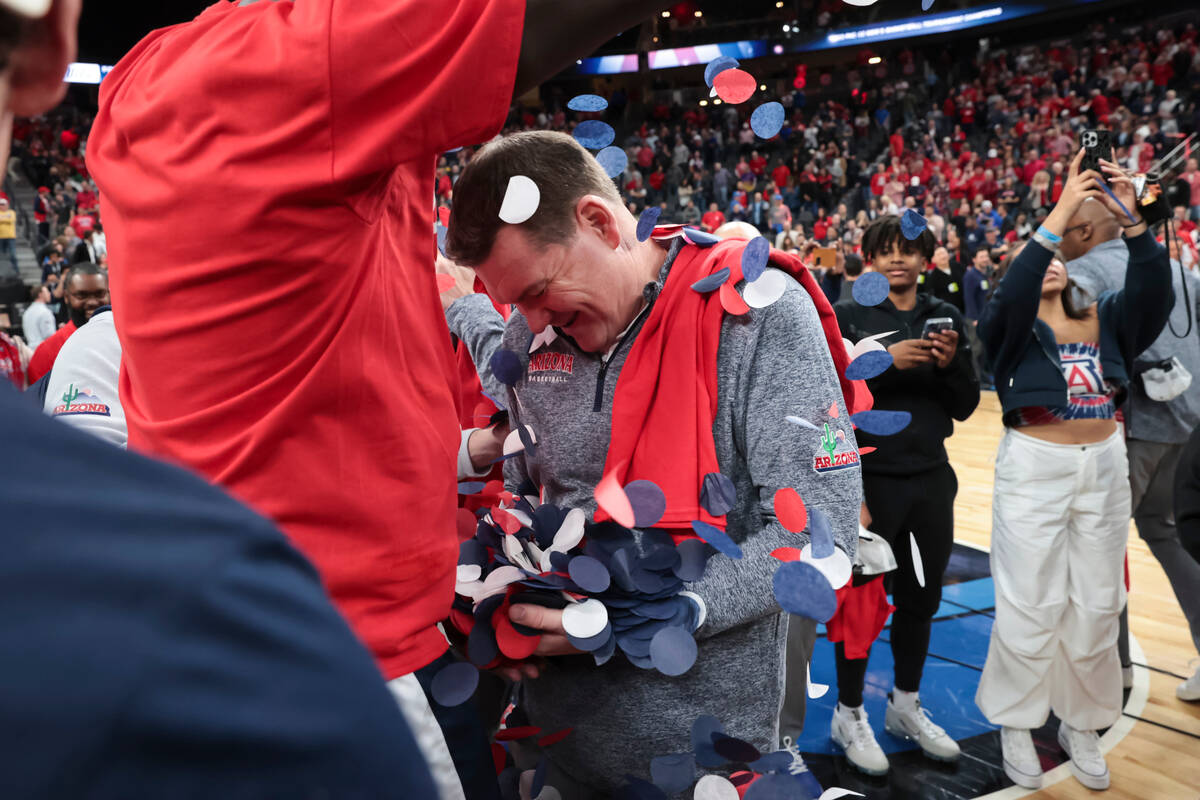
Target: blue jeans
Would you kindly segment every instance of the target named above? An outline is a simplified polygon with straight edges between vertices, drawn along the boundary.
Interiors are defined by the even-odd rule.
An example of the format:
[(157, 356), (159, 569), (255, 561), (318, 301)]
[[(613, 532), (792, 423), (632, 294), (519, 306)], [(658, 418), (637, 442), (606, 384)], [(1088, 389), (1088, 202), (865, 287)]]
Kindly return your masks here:
[(7, 255), (13, 271), (16, 276), (20, 277), (20, 272), (17, 260), (16, 251), (16, 244), (15, 239), (0, 239), (0, 257)]

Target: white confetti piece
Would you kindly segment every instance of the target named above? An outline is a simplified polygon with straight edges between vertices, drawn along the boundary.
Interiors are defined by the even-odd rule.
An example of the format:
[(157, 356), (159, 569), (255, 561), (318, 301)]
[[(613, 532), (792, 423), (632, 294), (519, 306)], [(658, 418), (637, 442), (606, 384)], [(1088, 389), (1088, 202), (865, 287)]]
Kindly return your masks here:
[(715, 775), (704, 775), (697, 783), (694, 789), (693, 796), (694, 800), (739, 800), (739, 795), (737, 789), (730, 781), (723, 777)]
[(786, 290), (787, 280), (783, 272), (775, 269), (768, 269), (756, 280), (747, 284), (742, 293), (743, 298), (748, 305), (753, 308), (765, 308), (780, 299)]
[[(521, 452), (525, 449), (523, 443), (520, 438), (520, 433), (519, 429), (513, 429), (506, 438), (503, 445), (503, 454), (506, 456)], [(524, 426), (526, 431), (532, 441), (536, 446), (537, 440), (536, 433), (528, 426)]]
[(607, 607), (599, 600), (593, 598), (572, 604), (563, 609), (561, 621), (564, 631), (569, 635), (579, 639), (586, 639), (597, 635), (603, 631), (608, 623)]
[(814, 683), (811, 676), (811, 666), (806, 664), (808, 695), (811, 699), (818, 699), (824, 696), (830, 689), (829, 685)]
[(531, 218), (537, 210), (540, 203), (540, 191), (535, 182), (526, 176), (518, 175), (510, 177), (499, 215), (504, 222), (511, 224), (520, 224)]
[(910, 543), (914, 573), (917, 581), (920, 587), (925, 587), (926, 582), (921, 554), (914, 534), (910, 531)]
[(786, 421), (793, 424), (808, 428), (819, 433), (823, 432), (816, 425), (805, 419), (795, 416), (789, 416), (785, 417)]
[(861, 793), (838, 787), (834, 787), (824, 791), (818, 800), (837, 800), (844, 797), (851, 796), (866, 796)]
[(835, 591), (846, 585), (852, 577), (853, 564), (844, 551), (835, 547), (832, 555), (825, 558), (813, 558), (812, 553), (812, 547), (811, 543), (804, 546), (801, 551), (801, 560), (810, 564), (823, 574)]
[(881, 351), (886, 349), (878, 340), (889, 337), (897, 333), (899, 331), (891, 331), (864, 338), (854, 345), (851, 354), (851, 360), (856, 358), (869, 351)]

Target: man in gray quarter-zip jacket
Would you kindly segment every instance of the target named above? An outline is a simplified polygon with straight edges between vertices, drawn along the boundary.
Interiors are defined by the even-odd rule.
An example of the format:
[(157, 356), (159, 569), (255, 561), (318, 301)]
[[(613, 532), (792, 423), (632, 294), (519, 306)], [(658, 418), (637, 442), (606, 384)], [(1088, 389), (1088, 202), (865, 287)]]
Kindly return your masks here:
[[(817, 310), (805, 289), (789, 277), (782, 298), (767, 307), (723, 319), (717, 362), (718, 402), (712, 432), (720, 470), (734, 482), (738, 500), (726, 518), (728, 534), (742, 547), (743, 559), (713, 556), (703, 579), (687, 587), (702, 599), (707, 614), (696, 633), (700, 654), (691, 670), (679, 678), (639, 669), (618, 655), (600, 668), (554, 635), (543, 636), (544, 666), (523, 682), (519, 706), (530, 723), (549, 733), (572, 726), (573, 734), (547, 749), (550, 784), (567, 800), (603, 796), (622, 784), (626, 774), (647, 778), (652, 757), (691, 750), (690, 731), (698, 715), (711, 714), (733, 735), (767, 752), (778, 748), (778, 719), (783, 700), (787, 620), (772, 595), (776, 547), (805, 545), (807, 537), (786, 531), (774, 517), (773, 498), (778, 488), (794, 487), (810, 507), (822, 509), (832, 521), (837, 543), (853, 558), (857, 542), (861, 481), (858, 468), (818, 471), (822, 436), (784, 420), (791, 414), (844, 432), (839, 450), (858, 452)], [(510, 491), (528, 479), (542, 490), (547, 503), (596, 511), (593, 489), (602, 477), (610, 439), (614, 393), (623, 367), (680, 251), (689, 244), (636, 239), (636, 222), (593, 157), (568, 136), (539, 132), (510, 136), (484, 147), (471, 161), (457, 184), (446, 251), (458, 262), (474, 266), (493, 299), (518, 306), (505, 328), (500, 346), (519, 355), (527, 369), (507, 393), (513, 424), (530, 425), (537, 438), (536, 455), (511, 458), (505, 469)], [(478, 365), (488, 363), (497, 329), (484, 296), (465, 296), (448, 307), (447, 319)], [(503, 224), (497, 220), (505, 189), (514, 174), (529, 177), (541, 191), (536, 213), (520, 225)], [(518, 763), (538, 756), (522, 741)], [(836, 420), (827, 413), (835, 400), (842, 409)], [(561, 634), (544, 619), (536, 626)]]

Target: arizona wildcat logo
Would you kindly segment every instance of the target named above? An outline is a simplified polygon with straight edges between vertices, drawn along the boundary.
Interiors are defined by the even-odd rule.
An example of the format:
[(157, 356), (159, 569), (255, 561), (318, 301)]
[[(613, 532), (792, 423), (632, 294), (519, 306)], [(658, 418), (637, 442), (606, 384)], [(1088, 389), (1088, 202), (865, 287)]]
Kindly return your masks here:
[(818, 474), (822, 474), (860, 467), (860, 456), (856, 450), (850, 450), (840, 453), (836, 452), (839, 442), (845, 443), (845, 433), (839, 429), (835, 431), (826, 422), (821, 439), (821, 445), (826, 455), (814, 455), (813, 468)]
[(90, 415), (111, 416), (110, 408), (89, 388), (76, 388), (72, 383), (61, 397), (62, 402), (53, 408), (52, 416), (77, 415)]

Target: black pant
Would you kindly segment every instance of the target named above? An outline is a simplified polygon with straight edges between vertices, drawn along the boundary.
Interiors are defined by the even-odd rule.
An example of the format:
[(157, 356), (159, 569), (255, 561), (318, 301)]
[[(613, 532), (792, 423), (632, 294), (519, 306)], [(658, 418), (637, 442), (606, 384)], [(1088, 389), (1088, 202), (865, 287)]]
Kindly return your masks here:
[[(931, 621), (941, 602), (942, 580), (953, 546), (953, 505), (958, 486), (956, 475), (948, 463), (931, 470), (906, 477), (863, 474), (864, 497), (872, 519), (870, 530), (886, 539), (892, 547), (899, 567), (887, 576), (896, 609), (891, 620), (891, 644), (895, 666), (895, 686), (903, 691), (918, 692), (929, 643)], [(868, 659), (847, 659), (842, 645), (838, 643), (836, 651), (840, 703), (850, 707), (860, 707)], [(918, 585), (913, 567), (910, 532), (915, 536), (922, 560), (925, 586)]]
[(478, 693), (465, 703), (452, 707), (443, 706), (434, 700), (431, 689), (433, 677), (446, 666), (459, 660), (450, 650), (435, 661), (414, 673), (441, 728), (467, 800), (500, 800), (501, 796), (487, 733), (479, 711), (480, 697)]

